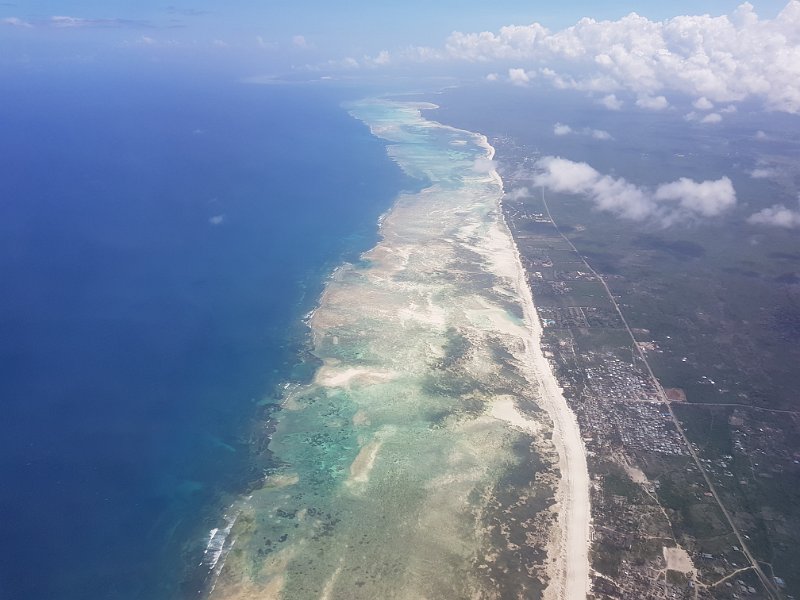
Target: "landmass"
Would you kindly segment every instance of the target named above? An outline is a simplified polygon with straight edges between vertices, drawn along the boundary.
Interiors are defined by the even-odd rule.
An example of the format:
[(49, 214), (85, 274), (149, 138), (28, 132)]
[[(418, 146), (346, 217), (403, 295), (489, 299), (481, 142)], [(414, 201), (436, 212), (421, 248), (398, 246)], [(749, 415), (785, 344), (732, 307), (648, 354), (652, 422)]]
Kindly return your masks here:
[[(682, 388), (664, 388), (651, 362), (662, 368), (665, 340), (657, 340), (647, 326), (647, 310), (630, 310), (637, 301), (634, 290), (644, 282), (629, 281), (620, 271), (600, 273), (576, 244), (592, 238), (591, 229), (574, 222), (574, 213), (560, 226), (542, 188), (506, 197), (503, 208), (516, 240), (544, 329), (543, 348), (553, 363), (569, 403), (576, 413), (587, 448), (592, 482), (592, 596), (596, 598), (789, 598), (797, 583), (791, 567), (792, 540), (797, 533), (797, 511), (788, 504), (797, 493), (798, 464), (796, 447), (798, 411), (754, 405), (744, 396), (734, 401), (694, 403)], [(498, 142), (506, 173), (524, 173), (519, 165), (532, 157), (508, 138)], [(788, 487), (771, 497), (775, 479), (785, 479)], [(529, 186), (529, 180), (514, 181), (511, 174), (506, 181), (509, 188)], [(705, 386), (717, 386), (712, 378), (700, 377)], [(625, 314), (635, 314), (635, 327)]]

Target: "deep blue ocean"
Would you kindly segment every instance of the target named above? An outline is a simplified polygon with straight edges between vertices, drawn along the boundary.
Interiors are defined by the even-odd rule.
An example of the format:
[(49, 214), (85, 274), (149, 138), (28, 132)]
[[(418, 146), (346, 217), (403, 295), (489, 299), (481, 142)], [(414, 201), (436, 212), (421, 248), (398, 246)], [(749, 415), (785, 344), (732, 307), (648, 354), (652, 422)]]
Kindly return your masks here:
[(0, 599), (167, 599), (193, 595), (186, 578), (209, 529), (220, 524), (220, 509), (260, 474), (249, 449), (254, 419), (263, 418), (261, 404), (285, 378), (302, 376), (296, 367), (303, 340), (302, 315), (314, 307), (326, 275), (344, 258), (353, 259), (376, 240), (376, 222), (401, 189), (413, 186), (386, 156), (384, 146), (339, 105), (367, 92), (316, 85), (247, 85), (223, 79), (92, 74), (89, 70), (77, 74), (29, 73), (3, 77), (0, 116)]

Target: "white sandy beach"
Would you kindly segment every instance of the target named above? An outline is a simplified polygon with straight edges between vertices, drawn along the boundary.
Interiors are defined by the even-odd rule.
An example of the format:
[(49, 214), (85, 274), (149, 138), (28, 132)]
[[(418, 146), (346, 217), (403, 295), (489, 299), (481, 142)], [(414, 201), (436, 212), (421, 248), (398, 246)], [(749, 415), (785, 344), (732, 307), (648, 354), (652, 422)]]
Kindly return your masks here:
[[(584, 600), (590, 589), (590, 566), (589, 557), (590, 535), (590, 513), (589, 478), (585, 450), (576, 417), (568, 405), (551, 367), (541, 348), (542, 328), (536, 312), (533, 296), (527, 283), (520, 255), (509, 228), (503, 219), (501, 224), (505, 234), (513, 247), (516, 290), (523, 303), (526, 324), (530, 331), (526, 351), (525, 361), (530, 367), (530, 377), (540, 385), (541, 403), (553, 421), (554, 427), (553, 439), (559, 455), (559, 468), (561, 476), (557, 497), (557, 506), (559, 527), (551, 550), (550, 583), (546, 591), (546, 598), (564, 600)], [(518, 410), (517, 426), (526, 427), (526, 418)], [(494, 148), (484, 139), (490, 161), (494, 156)], [(502, 180), (495, 170), (490, 173), (502, 188)]]
[(585, 451), (576, 417), (568, 405), (550, 365), (542, 351), (540, 341), (542, 333), (541, 325), (536, 314), (531, 292), (525, 282), (522, 264), (520, 261), (521, 294), (525, 297), (526, 319), (530, 327), (532, 340), (530, 350), (533, 359), (531, 366), (537, 380), (542, 387), (542, 403), (554, 422), (554, 441), (559, 453), (559, 467), (561, 475), (558, 497), (558, 514), (560, 535), (558, 555), (552, 567), (552, 585), (547, 591), (547, 597), (569, 600), (584, 600), (590, 589), (590, 565), (589, 558), (591, 513), (590, 508), (590, 484)]

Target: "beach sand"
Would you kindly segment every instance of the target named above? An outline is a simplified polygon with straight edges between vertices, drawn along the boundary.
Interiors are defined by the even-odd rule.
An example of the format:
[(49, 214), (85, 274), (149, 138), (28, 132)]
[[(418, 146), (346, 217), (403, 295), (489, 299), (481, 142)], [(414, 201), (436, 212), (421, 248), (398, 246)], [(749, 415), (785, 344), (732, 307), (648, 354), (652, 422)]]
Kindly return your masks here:
[[(590, 509), (590, 484), (585, 450), (576, 416), (569, 407), (541, 346), (542, 328), (536, 310), (531, 290), (528, 285), (518, 248), (506, 223), (502, 219), (501, 226), (503, 239), (492, 243), (493, 247), (502, 248), (505, 242), (513, 245), (513, 264), (502, 264), (498, 269), (510, 274), (513, 267), (515, 287), (523, 306), (525, 323), (529, 331), (523, 359), (530, 368), (530, 377), (539, 384), (541, 405), (547, 412), (554, 424), (553, 438), (559, 457), (560, 480), (557, 496), (558, 525), (550, 549), (550, 584), (546, 592), (546, 598), (572, 600), (585, 600), (591, 586), (589, 557), (591, 516)], [(490, 161), (494, 157), (494, 148), (485, 141)], [(502, 181), (496, 171), (491, 172), (502, 189)], [(506, 252), (497, 252), (508, 263)]]

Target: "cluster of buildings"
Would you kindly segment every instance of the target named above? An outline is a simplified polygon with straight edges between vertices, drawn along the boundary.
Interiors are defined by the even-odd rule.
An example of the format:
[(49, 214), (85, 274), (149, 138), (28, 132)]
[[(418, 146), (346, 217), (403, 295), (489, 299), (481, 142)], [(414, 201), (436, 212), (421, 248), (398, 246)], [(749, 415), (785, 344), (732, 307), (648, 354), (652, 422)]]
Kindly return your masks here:
[(611, 353), (590, 353), (588, 359), (593, 366), (587, 366), (584, 370), (587, 388), (592, 394), (607, 400), (659, 402), (659, 395), (652, 381), (630, 363), (623, 361)]

